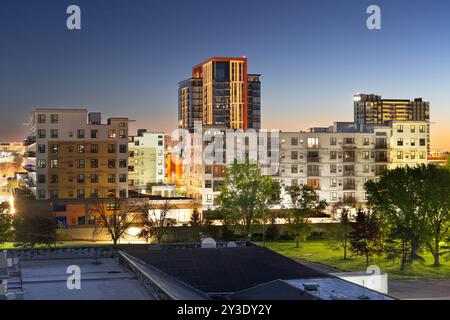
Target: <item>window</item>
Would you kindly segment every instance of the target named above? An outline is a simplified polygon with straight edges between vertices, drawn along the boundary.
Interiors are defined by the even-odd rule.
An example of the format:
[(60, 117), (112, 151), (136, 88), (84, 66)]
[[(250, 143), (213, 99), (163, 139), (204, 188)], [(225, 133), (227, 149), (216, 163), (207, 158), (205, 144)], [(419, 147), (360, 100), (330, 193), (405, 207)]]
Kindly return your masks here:
[(410, 153), (410, 157), (413, 161), (415, 159), (416, 155), (415, 156), (415, 151), (411, 151)]
[(112, 129), (108, 130), (108, 138), (116, 138), (116, 130)]
[(426, 144), (426, 140), (423, 138), (422, 137), (419, 141), (419, 145), (421, 146), (425, 146)]
[(46, 168), (46, 160), (44, 159), (39, 159), (38, 158), (37, 163), (38, 168)]
[(298, 138), (291, 138), (291, 145), (298, 145)]
[(46, 133), (45, 129), (38, 129), (38, 138), (42, 138), (42, 139), (46, 138)]
[(116, 145), (114, 144), (108, 144), (108, 153), (115, 153), (116, 151)]
[[(88, 219), (88, 225), (95, 225), (95, 216), (89, 216)], [(95, 190), (97, 189), (92, 189)]]
[(292, 165), (291, 168), (291, 173), (298, 173), (298, 166), (296, 165)]
[(312, 188), (315, 189), (319, 189), (320, 187), (320, 180), (318, 179), (307, 179), (307, 185)]
[(46, 121), (46, 115), (44, 114), (38, 114), (38, 123), (45, 123)]
[(85, 130), (83, 129), (78, 129), (77, 132), (77, 137), (80, 138), (85, 138)]
[(291, 159), (293, 160), (297, 160), (298, 158), (298, 151), (291, 151)]
[(51, 114), (50, 117), (50, 122), (54, 124), (58, 123), (59, 122), (58, 115), (59, 114)]
[(77, 147), (77, 152), (80, 153), (84, 153), (85, 151), (85, 146), (82, 144), (78, 144)]
[(91, 168), (98, 168), (98, 159), (92, 159), (91, 158), (90, 163)]
[(57, 199), (58, 197), (58, 190), (50, 190), (50, 197), (53, 199)]
[(38, 192), (38, 198), (43, 199), (46, 197), (46, 191), (42, 189), (38, 189), (37, 194)]
[(424, 125), (420, 125), (419, 128), (419, 132), (421, 133), (425, 133), (425, 126)]
[(334, 146), (337, 145), (337, 138), (335, 137), (331, 137), (330, 140), (330, 145)]
[(91, 174), (91, 183), (98, 183), (98, 174)]
[(108, 192), (108, 197), (116, 197), (116, 190), (114, 189), (109, 189)]
[(363, 159), (367, 159), (366, 160), (370, 158), (370, 154), (369, 151), (363, 151)]
[(108, 168), (115, 168), (116, 166), (116, 161), (114, 159), (110, 159), (109, 161), (108, 159)]
[(127, 146), (128, 145), (122, 144), (120, 145), (119, 146), (119, 152), (122, 153), (127, 153)]
[(46, 178), (45, 174), (40, 174), (38, 175), (37, 176), (37, 182), (40, 183), (46, 183)]
[(205, 180), (205, 188), (212, 188), (212, 181), (210, 180)]
[(119, 161), (119, 167), (122, 168), (127, 168), (127, 161), (126, 159), (122, 159), (120, 160)]
[(158, 140), (158, 146), (163, 146), (163, 140)]
[(77, 198), (84, 198), (85, 196), (85, 190), (83, 189), (77, 189)]
[(397, 159), (403, 159), (403, 151), (397, 151)]
[(397, 125), (397, 132), (399, 133), (403, 133), (403, 125)]
[(319, 165), (308, 165), (307, 168), (307, 175), (310, 176), (318, 176), (320, 175), (319, 170)]
[(337, 200), (337, 193), (335, 192), (331, 192), (330, 197), (331, 200), (333, 201)]
[(126, 130), (122, 129), (120, 129), (119, 132), (119, 138), (122, 139), (127, 138), (127, 135)]
[(363, 144), (364, 146), (368, 146), (370, 142), (370, 139), (366, 137), (364, 137), (363, 140)]
[(319, 148), (319, 138), (308, 138), (307, 141), (307, 147), (310, 148)]
[(335, 151), (330, 151), (330, 158), (331, 160), (335, 160), (337, 157), (337, 152)]
[(415, 146), (415, 138), (411, 138), (410, 140), (410, 144), (411, 146)]
[(337, 187), (337, 179), (336, 178), (332, 178), (330, 183), (330, 187)]
[(93, 139), (98, 138), (98, 130), (91, 130), (91, 138)]
[(333, 165), (330, 165), (330, 173), (336, 173), (337, 171), (337, 166), (335, 164), (331, 164)]
[(91, 144), (90, 147), (90, 152), (93, 153), (98, 153), (98, 144)]
[(46, 145), (44, 144), (39, 144), (38, 147), (38, 153), (45, 153), (46, 151)]
[(58, 144), (54, 144), (50, 145), (50, 147), (51, 153), (55, 154), (58, 153)]
[(344, 140), (344, 144), (354, 144), (355, 142), (354, 138), (352, 137), (345, 137)]
[(127, 174), (122, 173), (120, 174), (119, 175), (119, 182), (127, 182)]
[(398, 138), (397, 141), (397, 146), (403, 146), (403, 138)]
[(85, 175), (83, 174), (78, 174), (77, 177), (77, 183), (84, 183), (85, 181)]
[(77, 159), (77, 168), (85, 168), (85, 160), (83, 159)]
[(98, 198), (98, 189), (91, 189), (91, 192), (90, 197), (93, 198)]
[(425, 152), (424, 151), (420, 151), (419, 156), (420, 159), (425, 159)]
[(411, 125), (410, 127), (410, 131), (411, 133), (415, 133), (416, 129), (415, 131), (415, 125)]
[(53, 174), (52, 176), (51, 174), (51, 183), (58, 183), (58, 175)]
[(56, 139), (58, 138), (58, 129), (51, 129), (50, 134), (51, 138)]
[(115, 174), (108, 174), (108, 182), (110, 183), (114, 183), (116, 179), (115, 178)]
[(119, 192), (119, 197), (124, 198), (126, 198), (126, 189), (120, 189)]
[(57, 159), (53, 159), (51, 160), (50, 161), (50, 168), (58, 168), (59, 166), (59, 161)]
[(76, 219), (78, 220), (77, 223), (79, 225), (85, 225), (85, 216), (80, 216)]
[(365, 173), (369, 173), (370, 168), (369, 165), (364, 165), (363, 168), (363, 172)]

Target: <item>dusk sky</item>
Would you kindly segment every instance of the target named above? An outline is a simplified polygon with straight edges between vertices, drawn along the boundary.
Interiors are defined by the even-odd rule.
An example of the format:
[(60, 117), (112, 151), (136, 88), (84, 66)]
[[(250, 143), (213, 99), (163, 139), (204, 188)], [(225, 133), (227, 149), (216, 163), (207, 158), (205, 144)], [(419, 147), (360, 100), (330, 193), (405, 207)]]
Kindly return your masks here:
[[(225, 1), (205, 0), (162, 1), (126, 0), (1, 0), (0, 5), (0, 142), (24, 139), (24, 125), (32, 108), (87, 108), (92, 111), (101, 111), (106, 116), (127, 116), (135, 120), (134, 129), (138, 127), (171, 132), (177, 125), (177, 83), (190, 76), (192, 66), (212, 56), (248, 56), (249, 72), (262, 74), (262, 127), (286, 130), (305, 130), (312, 126), (328, 126), (334, 121), (353, 121), (353, 94), (359, 92), (379, 94), (386, 98), (423, 98), (431, 103), (432, 148), (450, 150), (450, 1), (446, 0), (340, 0), (299, 0), (293, 1), (229, 0)], [(72, 4), (80, 5), (82, 13), (82, 31), (69, 31), (66, 27), (66, 8)], [(366, 26), (366, 8), (374, 3), (381, 7), (382, 30), (369, 30)]]

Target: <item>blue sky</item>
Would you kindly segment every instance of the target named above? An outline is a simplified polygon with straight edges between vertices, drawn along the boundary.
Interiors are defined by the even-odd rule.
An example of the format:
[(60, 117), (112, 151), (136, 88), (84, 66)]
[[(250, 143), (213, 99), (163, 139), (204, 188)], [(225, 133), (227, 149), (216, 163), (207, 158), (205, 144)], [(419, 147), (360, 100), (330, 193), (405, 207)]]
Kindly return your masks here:
[[(287, 130), (300, 130), (316, 125), (327, 126), (333, 121), (351, 121), (353, 117), (352, 95), (357, 92), (376, 93), (388, 98), (407, 98), (422, 97), (431, 102), (432, 130), (432, 147), (450, 150), (450, 2), (445, 0), (392, 0), (388, 1), (342, 0), (298, 0), (294, 1), (236, 0), (221, 1), (211, 0), (172, 1), (116, 0), (1, 0), (0, 8), (0, 140), (20, 139), (29, 111), (36, 107), (83, 107), (102, 112), (107, 116), (128, 116), (136, 120), (135, 126), (170, 132), (176, 127), (177, 109), (177, 83), (190, 75), (192, 66), (212, 56), (248, 56), (250, 72), (262, 74), (262, 107), (263, 127)], [(82, 31), (69, 31), (66, 27), (66, 7), (71, 4), (80, 5), (82, 12)], [(366, 9), (372, 3), (381, 7), (382, 30), (366, 29)]]

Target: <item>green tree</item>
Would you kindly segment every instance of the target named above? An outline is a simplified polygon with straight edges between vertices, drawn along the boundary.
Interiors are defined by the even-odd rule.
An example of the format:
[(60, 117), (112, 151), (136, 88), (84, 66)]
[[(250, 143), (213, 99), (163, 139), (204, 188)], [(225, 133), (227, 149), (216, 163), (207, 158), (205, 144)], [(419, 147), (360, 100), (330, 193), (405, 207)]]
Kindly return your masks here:
[(317, 192), (312, 187), (305, 185), (299, 185), (295, 184), (295, 185), (285, 187), (285, 190), (289, 197), (290, 201), (290, 205), (287, 211), (288, 215), (287, 217), (288, 229), (293, 233), (297, 243), (295, 247), (299, 248), (299, 241), (304, 241), (308, 236), (310, 231), (309, 224), (309, 218), (320, 212), (326, 208), (327, 204), (325, 200), (321, 200)]
[(400, 270), (404, 270), (407, 264), (411, 264), (416, 260), (422, 260), (421, 252), (429, 233), (428, 231), (427, 214), (421, 206), (422, 202), (421, 192), (423, 185), (420, 172), (417, 168), (407, 167), (399, 167), (392, 170), (388, 170), (377, 182), (371, 180), (367, 182), (365, 186), (368, 197), (368, 205), (371, 210), (383, 219), (383, 227), (386, 233), (387, 240), (394, 244), (398, 239), (400, 243), (401, 263)]
[(349, 244), (349, 236), (352, 229), (351, 224), (351, 209), (355, 208), (356, 202), (352, 197), (344, 202), (339, 202), (335, 204), (332, 209), (334, 214), (338, 219), (339, 223), (336, 229), (334, 239), (337, 243), (339, 247), (343, 248), (343, 259), (345, 260), (347, 259), (347, 255)]
[(273, 182), (270, 176), (263, 175), (260, 168), (257, 164), (249, 163), (240, 164), (235, 161), (232, 165), (225, 169), (223, 182), (220, 189), (220, 193), (217, 199), (219, 209), (225, 218), (238, 224), (244, 226), (245, 233), (248, 239), (251, 240), (251, 230), (255, 220), (263, 218), (273, 203), (274, 199), (278, 198), (280, 191), (279, 184)]
[(383, 240), (382, 234), (377, 217), (372, 213), (359, 209), (356, 216), (355, 223), (352, 224), (353, 229), (350, 233), (349, 237), (350, 241), (350, 250), (355, 254), (364, 256), (366, 260), (366, 264), (368, 267), (371, 257), (376, 254), (381, 255), (383, 251)]
[(0, 203), (0, 243), (4, 243), (2, 242), (10, 240), (13, 234), (13, 216), (10, 212), (10, 206), (8, 202), (4, 202)]
[(427, 217), (429, 236), (427, 243), (427, 247), (434, 258), (434, 266), (440, 266), (440, 243), (445, 239), (449, 232), (450, 212), (450, 171), (443, 168), (432, 165), (423, 165), (415, 169), (420, 173), (420, 180), (422, 183), (422, 187), (420, 190), (420, 205), (424, 213)]

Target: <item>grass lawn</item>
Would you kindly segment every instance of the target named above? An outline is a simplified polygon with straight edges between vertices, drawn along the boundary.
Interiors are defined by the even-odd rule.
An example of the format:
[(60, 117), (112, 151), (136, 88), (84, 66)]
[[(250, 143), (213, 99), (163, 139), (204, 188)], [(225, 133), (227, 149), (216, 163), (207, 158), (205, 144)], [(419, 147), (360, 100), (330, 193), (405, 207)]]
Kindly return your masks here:
[[(110, 245), (111, 243), (102, 242), (98, 242), (78, 241), (58, 241), (56, 245), (56, 247), (60, 247), (81, 246), (93, 246)], [(13, 243), (2, 243), (4, 244), (0, 244), (0, 250), (5, 249), (15, 249), (16, 247), (14, 247)], [(42, 245), (36, 245), (35, 248), (44, 248), (48, 246)], [(18, 250), (19, 249), (24, 247), (17, 247)]]
[[(343, 260), (343, 249), (331, 247), (329, 241), (307, 241), (300, 244), (300, 248), (296, 248), (296, 243), (293, 241), (265, 242), (267, 247), (281, 254), (296, 260), (304, 260), (318, 263), (344, 271), (362, 271), (366, 270), (366, 266), (364, 257), (356, 257), (352, 256), (346, 260)], [(381, 270), (388, 273), (390, 279), (404, 280), (409, 279), (440, 279), (445, 278), (450, 279), (450, 261), (446, 261), (444, 257), (441, 257), (441, 267), (433, 267), (433, 258), (430, 253), (424, 254), (425, 262), (423, 263), (416, 262), (413, 266), (402, 272), (399, 270), (400, 266), (400, 261), (396, 260), (394, 264), (392, 261), (387, 261), (382, 257), (374, 256), (369, 264), (374, 264), (379, 266)], [(260, 241), (258, 245), (264, 245)]]

